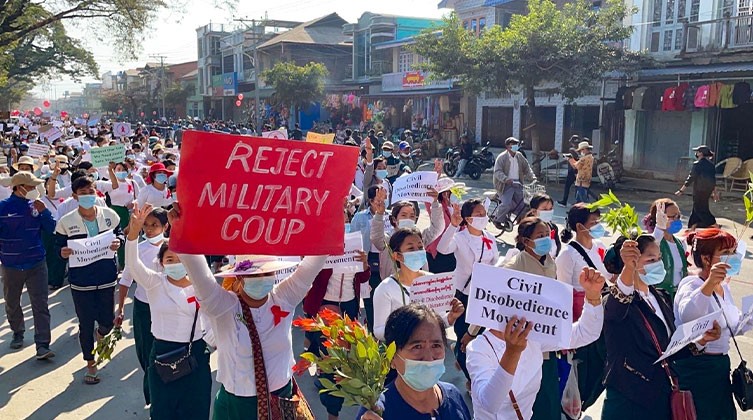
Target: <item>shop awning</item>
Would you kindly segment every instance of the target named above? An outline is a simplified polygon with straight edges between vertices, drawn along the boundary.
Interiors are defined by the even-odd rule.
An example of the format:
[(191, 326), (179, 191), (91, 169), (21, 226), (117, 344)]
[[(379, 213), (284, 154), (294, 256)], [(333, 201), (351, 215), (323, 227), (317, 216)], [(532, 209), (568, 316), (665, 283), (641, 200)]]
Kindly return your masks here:
[(373, 93), (362, 95), (362, 97), (374, 98), (385, 97), (403, 97), (422, 96), (441, 95), (450, 93), (455, 92), (460, 92), (461, 90), (459, 87), (454, 89), (443, 89), (439, 90), (435, 89), (410, 90), (378, 93)]
[(693, 65), (678, 67), (671, 67), (652, 69), (638, 70), (637, 75), (639, 79), (646, 78), (651, 78), (673, 76), (686, 76), (710, 74), (735, 73), (740, 72), (753, 72), (753, 62), (743, 62), (739, 63), (726, 63), (702, 65)]

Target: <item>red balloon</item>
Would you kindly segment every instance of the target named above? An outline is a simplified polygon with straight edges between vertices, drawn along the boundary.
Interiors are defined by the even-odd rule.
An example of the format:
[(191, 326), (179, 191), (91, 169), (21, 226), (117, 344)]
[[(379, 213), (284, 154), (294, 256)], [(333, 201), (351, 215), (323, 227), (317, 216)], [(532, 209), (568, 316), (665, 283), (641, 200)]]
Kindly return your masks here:
[(89, 118), (89, 114), (87, 113), (85, 113), (82, 115), (84, 119), (88, 119)]
[(241, 100), (238, 100), (235, 102), (236, 106), (240, 107), (242, 103)]
[(238, 100), (243, 100), (244, 96), (242, 93), (237, 95)]
[(142, 111), (141, 113), (140, 111), (140, 116), (143, 117), (144, 117), (145, 113)]
[(38, 107), (35, 107), (33, 111), (34, 115), (39, 116), (43, 113), (42, 109)]
[(120, 109), (116, 112), (120, 115), (120, 113), (121, 115), (123, 111)]
[(51, 105), (49, 100), (45, 100), (43, 103), (43, 105), (45, 108), (49, 108), (50, 106)]
[(62, 118), (66, 118), (68, 117), (68, 113), (66, 111), (62, 111), (61, 110), (60, 115)]

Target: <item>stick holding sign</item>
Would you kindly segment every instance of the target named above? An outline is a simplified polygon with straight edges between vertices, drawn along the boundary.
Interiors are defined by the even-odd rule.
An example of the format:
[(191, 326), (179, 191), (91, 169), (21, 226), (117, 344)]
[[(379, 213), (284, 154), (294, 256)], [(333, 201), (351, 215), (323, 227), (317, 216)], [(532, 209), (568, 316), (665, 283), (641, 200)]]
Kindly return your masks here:
[(430, 202), (434, 201), (434, 197), (429, 195), (430, 191), (435, 189), (438, 177), (437, 172), (421, 171), (399, 177), (395, 182), (393, 188), (392, 202), (404, 201)]

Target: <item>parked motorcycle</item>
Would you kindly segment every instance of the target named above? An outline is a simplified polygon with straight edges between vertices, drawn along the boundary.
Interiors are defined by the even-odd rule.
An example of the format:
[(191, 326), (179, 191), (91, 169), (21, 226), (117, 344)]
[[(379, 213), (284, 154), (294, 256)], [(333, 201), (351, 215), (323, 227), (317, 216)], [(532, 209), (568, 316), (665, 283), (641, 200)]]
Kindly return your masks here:
[[(464, 173), (474, 180), (478, 180), (484, 171), (494, 166), (494, 158), (493, 153), (489, 151), (489, 142), (480, 150), (476, 150), (465, 166)], [(460, 149), (454, 146), (446, 151), (443, 169), (446, 175), (450, 177), (456, 176), (460, 159)]]
[(606, 153), (601, 155), (596, 161), (596, 164), (594, 168), (594, 175), (599, 177), (601, 184), (608, 189), (615, 189), (617, 183), (621, 181), (622, 174), (623, 172), (622, 163), (618, 156), (619, 141), (615, 141), (612, 149)]

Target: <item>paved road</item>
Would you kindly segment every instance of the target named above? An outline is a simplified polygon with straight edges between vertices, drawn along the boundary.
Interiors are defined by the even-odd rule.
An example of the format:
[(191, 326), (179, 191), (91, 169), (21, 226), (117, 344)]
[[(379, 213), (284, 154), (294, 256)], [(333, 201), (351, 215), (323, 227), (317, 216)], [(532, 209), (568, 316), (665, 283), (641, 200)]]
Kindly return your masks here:
[[(18, 351), (12, 351), (7, 347), (12, 335), (4, 316), (0, 325), (0, 419), (82, 419), (86, 418), (115, 420), (126, 419), (148, 419), (148, 411), (144, 409), (141, 388), (142, 373), (136, 359), (130, 324), (131, 307), (129, 303), (125, 323), (126, 337), (119, 343), (111, 362), (104, 366), (101, 373), (102, 382), (94, 387), (82, 384), (84, 368), (77, 339), (77, 324), (68, 286), (50, 294), (50, 307), (53, 329), (52, 347), (58, 355), (50, 362), (35, 361), (33, 345)], [(740, 276), (732, 281), (732, 290), (738, 305), (742, 296), (753, 295), (753, 262), (749, 253)], [(299, 382), (316, 412), (317, 419), (327, 419), (326, 413), (318, 402), (318, 397), (311, 378), (305, 375)], [(638, 193), (619, 191), (620, 198), (633, 204), (641, 211), (648, 208), (648, 202), (664, 194)], [(449, 353), (446, 358), (447, 372), (442, 379), (454, 383), (461, 389), (465, 388), (464, 377), (455, 369), (453, 357)], [(29, 300), (25, 296), (23, 302), (27, 325), (27, 344), (32, 339), (33, 330)], [(745, 358), (753, 359), (753, 338), (743, 336), (739, 341)], [(469, 182), (469, 196), (480, 196), (489, 180), (483, 178), (478, 182)], [(498, 245), (503, 255), (513, 242), (513, 235), (508, 234), (501, 236)], [(600, 419), (601, 400), (587, 412), (585, 418)], [(296, 351), (302, 351), (302, 334), (296, 330), (293, 336)], [(356, 409), (347, 407), (342, 414), (343, 419), (354, 419)], [(555, 221), (563, 222), (564, 208), (555, 208)], [(429, 222), (423, 211), (419, 225), (424, 226)], [(553, 187), (549, 189), (555, 197), (561, 197), (561, 191)], [(751, 413), (741, 413), (739, 419), (753, 419)], [(689, 203), (680, 202), (683, 209), (689, 214)], [(726, 226), (733, 227), (731, 220), (720, 220)], [(732, 358), (733, 367), (739, 362), (736, 354)], [(216, 359), (212, 357), (212, 369), (216, 370)], [(0, 294), (0, 307), (4, 307), (4, 300)], [(748, 239), (750, 250), (752, 245)]]

